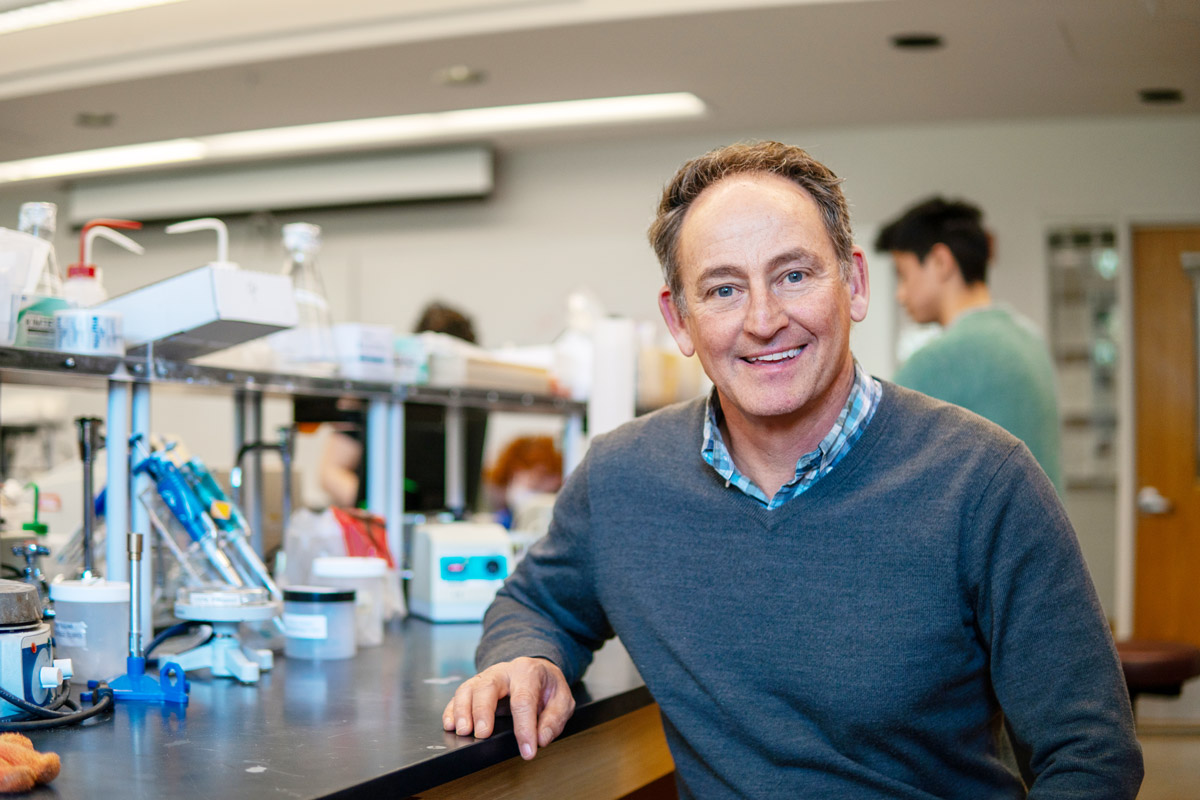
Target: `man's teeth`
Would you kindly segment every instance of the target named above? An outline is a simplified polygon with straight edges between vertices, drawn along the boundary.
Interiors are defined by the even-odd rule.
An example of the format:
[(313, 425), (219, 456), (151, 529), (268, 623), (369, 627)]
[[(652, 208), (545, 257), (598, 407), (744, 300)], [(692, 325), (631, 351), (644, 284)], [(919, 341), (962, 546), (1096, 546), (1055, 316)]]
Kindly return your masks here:
[(794, 348), (794, 349), (748, 359), (747, 360), (751, 362), (772, 362), (779, 361), (793, 357), (800, 354), (801, 348)]

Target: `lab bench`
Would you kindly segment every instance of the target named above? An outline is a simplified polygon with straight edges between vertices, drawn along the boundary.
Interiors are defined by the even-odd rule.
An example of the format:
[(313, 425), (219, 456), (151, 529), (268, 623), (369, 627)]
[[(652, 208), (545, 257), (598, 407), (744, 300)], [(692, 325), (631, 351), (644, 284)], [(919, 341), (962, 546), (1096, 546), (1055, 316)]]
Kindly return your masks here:
[(607, 643), (574, 691), (578, 707), (562, 737), (528, 763), (519, 758), (510, 718), (498, 717), (496, 734), (483, 741), (442, 731), (441, 714), (461, 680), (474, 674), (473, 653), (482, 627), (477, 624), (436, 625), (412, 618), (390, 624), (383, 646), (359, 649), (355, 658), (335, 661), (308, 661), (279, 657), (257, 684), (244, 685), (227, 678), (210, 678), (206, 669), (190, 674), (190, 703), (185, 707), (120, 702), (111, 713), (81, 725), (29, 734), (38, 750), (57, 752), (63, 761), (59, 777), (26, 797), (204, 800), (414, 797), (621, 797), (669, 774), (673, 768), (654, 702), (618, 640)]

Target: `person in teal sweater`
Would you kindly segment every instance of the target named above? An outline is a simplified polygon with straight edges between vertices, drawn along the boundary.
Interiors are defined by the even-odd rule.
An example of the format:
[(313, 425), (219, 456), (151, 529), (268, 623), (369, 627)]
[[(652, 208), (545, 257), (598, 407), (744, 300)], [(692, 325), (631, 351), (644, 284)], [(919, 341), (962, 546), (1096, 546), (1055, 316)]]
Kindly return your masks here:
[[(576, 705), (571, 689), (605, 640), (618, 635), (660, 709), (681, 799), (850, 798), (857, 800), (1134, 799), (1144, 768), (1114, 643), (1061, 501), (1026, 446), (1002, 428), (970, 412), (867, 375), (850, 352), (850, 328), (865, 318), (870, 291), (865, 253), (854, 245), (839, 177), (799, 148), (764, 142), (724, 147), (686, 163), (665, 189), (649, 236), (665, 272), (659, 308), (683, 355), (696, 355), (715, 386), (709, 395), (648, 414), (596, 438), (557, 498), (549, 533), (530, 548), (486, 613), (473, 676), (459, 686), (443, 711), (442, 729), (483, 739), (500, 732), (526, 760), (560, 736)], [(1011, 731), (1022, 772), (1005, 764), (1000, 751), (1003, 725)], [(512, 731), (495, 715), (501, 699), (509, 701)]]
[(917, 324), (938, 323), (943, 327), (941, 333), (910, 356), (892, 378), (898, 384), (967, 409), (998, 424), (1024, 442), (1061, 494), (1060, 428), (1055, 373), (1047, 346), (1031, 322), (1008, 307), (993, 303), (987, 282), (991, 243), (978, 208), (966, 202), (933, 197), (914, 206), (882, 229), (876, 241), (876, 250), (891, 252), (897, 279), (896, 298)]

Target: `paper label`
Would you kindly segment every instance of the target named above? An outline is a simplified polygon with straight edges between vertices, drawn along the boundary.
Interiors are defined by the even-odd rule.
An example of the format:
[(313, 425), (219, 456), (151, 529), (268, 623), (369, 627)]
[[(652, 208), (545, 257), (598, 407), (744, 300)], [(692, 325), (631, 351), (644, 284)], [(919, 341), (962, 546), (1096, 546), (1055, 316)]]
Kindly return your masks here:
[(74, 621), (56, 620), (54, 626), (54, 638), (58, 647), (72, 647), (86, 649), (87, 643), (87, 623), (80, 621)]
[(289, 613), (285, 613), (283, 617), (287, 637), (302, 639), (324, 640), (328, 638), (327, 619), (324, 615), (312, 615)]

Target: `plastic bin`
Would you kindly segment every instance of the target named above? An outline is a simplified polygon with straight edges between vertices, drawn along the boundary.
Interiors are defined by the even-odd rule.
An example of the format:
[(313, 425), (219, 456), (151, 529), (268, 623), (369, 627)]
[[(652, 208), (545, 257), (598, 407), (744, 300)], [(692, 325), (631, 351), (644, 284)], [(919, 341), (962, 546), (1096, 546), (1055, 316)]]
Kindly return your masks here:
[(289, 658), (320, 660), (343, 659), (353, 657), (356, 651), (355, 618), (355, 591), (350, 589), (318, 586), (297, 586), (284, 588), (285, 655)]
[(49, 584), (49, 593), (55, 609), (54, 634), (56, 657), (72, 659), (73, 683), (86, 684), (88, 680), (109, 680), (126, 672), (126, 659), (129, 653), (130, 586), (125, 582), (110, 582), (103, 579), (67, 580)]
[(327, 557), (314, 558), (311, 568), (312, 582), (319, 585), (355, 590), (356, 641), (359, 648), (382, 645), (384, 633), (387, 563), (384, 559), (371, 557)]

